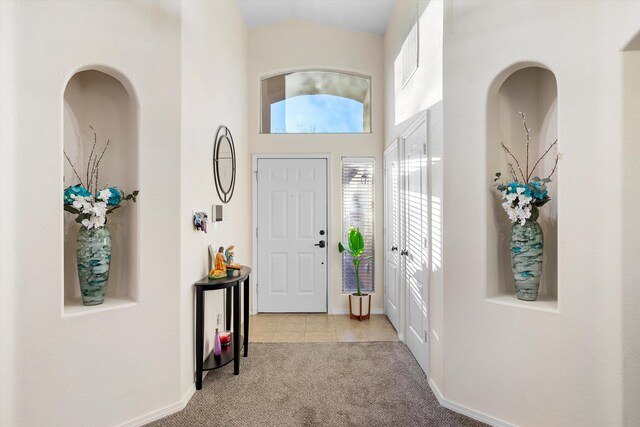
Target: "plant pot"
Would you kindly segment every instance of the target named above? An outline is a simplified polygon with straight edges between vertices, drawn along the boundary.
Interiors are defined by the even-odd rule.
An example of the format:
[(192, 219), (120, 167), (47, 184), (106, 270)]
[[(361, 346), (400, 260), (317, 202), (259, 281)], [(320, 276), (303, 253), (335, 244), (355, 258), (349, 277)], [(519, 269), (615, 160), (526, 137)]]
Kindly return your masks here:
[(355, 294), (349, 295), (350, 318), (353, 319), (357, 319), (361, 321), (366, 319), (370, 319), (371, 295), (367, 294), (363, 294), (359, 296)]
[(515, 222), (512, 227), (510, 249), (511, 247), (512, 270), (515, 283), (517, 298), (526, 301), (536, 301), (540, 283), (542, 269), (543, 251), (543, 233), (539, 224), (534, 220), (527, 220), (524, 225)]
[(77, 239), (77, 263), (80, 288), (82, 296), (83, 304), (89, 306), (103, 304), (109, 275), (111, 252), (111, 240), (110, 233), (105, 225), (104, 227), (88, 229), (81, 226)]

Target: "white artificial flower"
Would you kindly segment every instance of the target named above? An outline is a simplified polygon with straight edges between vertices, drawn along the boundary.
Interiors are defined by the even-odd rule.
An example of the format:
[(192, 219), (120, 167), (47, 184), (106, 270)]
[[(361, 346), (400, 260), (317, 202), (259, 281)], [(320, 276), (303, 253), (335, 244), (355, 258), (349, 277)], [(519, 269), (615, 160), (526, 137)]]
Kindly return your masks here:
[(80, 209), (83, 207), (84, 202), (85, 198), (83, 196), (79, 196), (71, 195), (74, 200), (73, 205), (75, 208)]
[(532, 198), (528, 196), (524, 195), (519, 195), (518, 198), (518, 202), (519, 206), (523, 207), (529, 205), (532, 200)]
[(110, 190), (108, 189), (104, 189), (99, 192), (97, 198), (105, 202), (107, 202), (109, 198), (110, 198), (112, 194)]
[(104, 216), (99, 217), (97, 216), (92, 216), (91, 220), (94, 228), (99, 228), (105, 225), (106, 219)]
[(104, 216), (100, 217), (93, 215), (88, 219), (86, 219), (82, 221), (83, 226), (84, 226), (88, 229), (95, 228), (99, 228), (105, 225), (106, 221), (106, 219)]
[(96, 202), (91, 210), (92, 214), (96, 216), (97, 217), (104, 217), (106, 214), (107, 208), (107, 204), (104, 202)]

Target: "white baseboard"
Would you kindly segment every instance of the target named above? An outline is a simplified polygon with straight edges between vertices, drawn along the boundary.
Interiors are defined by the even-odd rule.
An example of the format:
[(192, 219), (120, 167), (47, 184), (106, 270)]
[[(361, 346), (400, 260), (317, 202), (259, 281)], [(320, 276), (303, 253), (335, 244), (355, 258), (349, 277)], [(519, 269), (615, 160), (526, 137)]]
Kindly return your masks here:
[(441, 406), (461, 414), (482, 422), (495, 427), (514, 427), (513, 425), (485, 414), (448, 400), (444, 398), (441, 392), (435, 383), (429, 377), (428, 382), (433, 392)]
[(183, 410), (196, 392), (195, 385), (193, 383), (187, 392), (180, 401), (165, 407), (129, 421), (121, 425), (121, 427), (136, 427), (143, 426), (149, 423), (165, 417), (172, 414)]
[[(330, 311), (329, 310), (328, 314), (336, 315), (340, 315), (349, 314), (349, 309), (335, 309)], [(384, 309), (371, 309), (371, 314), (375, 315), (379, 315), (384, 314)]]

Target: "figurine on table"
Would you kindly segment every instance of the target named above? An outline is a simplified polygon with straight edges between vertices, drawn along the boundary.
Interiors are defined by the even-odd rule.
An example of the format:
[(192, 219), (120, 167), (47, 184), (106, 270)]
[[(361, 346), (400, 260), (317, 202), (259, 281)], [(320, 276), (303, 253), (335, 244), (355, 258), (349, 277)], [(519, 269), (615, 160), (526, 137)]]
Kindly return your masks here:
[(219, 251), (215, 254), (214, 267), (209, 273), (209, 279), (218, 279), (227, 277), (226, 259), (223, 253), (225, 248), (219, 247)]
[(234, 245), (230, 245), (226, 250), (225, 253), (225, 257), (227, 261), (227, 263), (226, 267), (229, 269), (236, 270), (238, 270), (242, 267), (238, 264), (234, 264)]
[(223, 253), (225, 249), (221, 246), (219, 249), (215, 259), (215, 269), (217, 270), (221, 270), (226, 272), (226, 261), (225, 257)]
[(234, 246), (232, 245), (225, 250), (225, 255), (224, 253), (227, 263), (227, 265), (232, 265), (234, 264), (233, 260), (234, 256)]

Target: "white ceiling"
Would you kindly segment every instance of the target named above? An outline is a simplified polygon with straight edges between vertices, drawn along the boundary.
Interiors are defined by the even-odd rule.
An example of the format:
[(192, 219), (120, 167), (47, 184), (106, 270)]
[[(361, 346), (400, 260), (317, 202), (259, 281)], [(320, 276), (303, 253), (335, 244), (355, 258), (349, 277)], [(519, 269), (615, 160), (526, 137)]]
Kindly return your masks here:
[(321, 24), (330, 25), (352, 30), (380, 35), (384, 35), (395, 0), (237, 0), (245, 20), (249, 28), (281, 21), (292, 20), (303, 20)]

